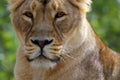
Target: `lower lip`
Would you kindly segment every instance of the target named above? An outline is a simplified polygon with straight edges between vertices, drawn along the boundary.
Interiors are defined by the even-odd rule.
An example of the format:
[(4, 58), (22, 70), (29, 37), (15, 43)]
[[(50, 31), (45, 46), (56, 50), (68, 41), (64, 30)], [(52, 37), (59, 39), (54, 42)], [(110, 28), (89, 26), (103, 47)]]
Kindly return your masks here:
[(45, 59), (50, 61), (53, 62), (58, 63), (56, 62), (60, 61), (60, 57), (56, 57), (55, 59), (51, 59), (43, 55), (39, 55), (39, 56), (33, 59), (31, 59), (27, 58), (28, 61), (31, 62), (35, 60), (36, 59)]
[(55, 59), (51, 59), (43, 55), (38, 56), (41, 58), (44, 58), (51, 61), (52, 62), (56, 62), (60, 61), (60, 57), (56, 57)]

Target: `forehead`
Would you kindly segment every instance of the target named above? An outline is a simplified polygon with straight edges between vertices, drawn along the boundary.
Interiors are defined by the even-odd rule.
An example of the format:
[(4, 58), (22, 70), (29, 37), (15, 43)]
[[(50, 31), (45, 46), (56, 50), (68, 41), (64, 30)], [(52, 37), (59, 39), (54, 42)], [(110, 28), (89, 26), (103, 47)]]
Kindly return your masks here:
[(55, 16), (56, 12), (61, 11), (65, 11), (66, 12), (68, 11), (64, 9), (67, 9), (65, 8), (66, 4), (65, 0), (25, 0), (27, 1), (23, 4), (23, 8), (22, 6), (21, 9), (25, 8), (25, 10), (22, 10), (23, 12), (27, 10), (30, 11), (32, 11), (35, 16), (37, 16), (36, 19), (42, 21), (40, 20), (44, 20), (48, 19), (46, 20), (53, 18)]
[(43, 6), (44, 6), (50, 2), (50, 0), (37, 0), (43, 4)]
[(42, 7), (49, 7), (56, 8), (62, 6), (65, 2), (64, 1), (66, 0), (32, 0), (31, 6), (32, 8), (37, 6)]
[(44, 5), (42, 6), (44, 6), (52, 2), (55, 3), (60, 3), (66, 1), (64, 0), (34, 0), (32, 1), (37, 1), (42, 4)]

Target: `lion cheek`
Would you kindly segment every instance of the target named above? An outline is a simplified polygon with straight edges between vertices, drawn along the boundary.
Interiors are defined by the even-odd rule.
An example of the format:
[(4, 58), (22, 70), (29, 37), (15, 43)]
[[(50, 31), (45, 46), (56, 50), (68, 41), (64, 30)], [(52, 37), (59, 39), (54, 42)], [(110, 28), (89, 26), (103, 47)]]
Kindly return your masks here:
[[(78, 48), (84, 43), (86, 33), (85, 35), (85, 33), (83, 28), (84, 31), (83, 32), (84, 32), (84, 33), (83, 33), (81, 33), (81, 28), (77, 27), (79, 28), (75, 28), (73, 32), (71, 33), (72, 35), (68, 37), (70, 38), (67, 38), (67, 35), (65, 40), (67, 41), (64, 41), (64, 46), (63, 47), (62, 54), (71, 52), (72, 51)], [(77, 37), (76, 38), (76, 36), (77, 36)], [(73, 46), (74, 45), (76, 46)]]

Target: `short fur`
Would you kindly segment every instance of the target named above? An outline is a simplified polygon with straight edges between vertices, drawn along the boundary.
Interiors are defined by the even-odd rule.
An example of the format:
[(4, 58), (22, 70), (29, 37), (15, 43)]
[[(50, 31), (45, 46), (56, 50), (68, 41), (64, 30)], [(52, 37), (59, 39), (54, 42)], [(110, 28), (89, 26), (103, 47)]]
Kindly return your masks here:
[[(120, 58), (119, 54), (118, 54), (107, 47), (100, 39), (95, 33), (89, 24), (86, 18), (86, 14), (90, 9), (91, 0), (8, 0), (9, 4), (9, 9), (11, 13), (11, 20), (14, 26), (15, 31), (20, 43), (16, 57), (16, 62), (14, 72), (15, 80), (120, 80)], [(45, 45), (43, 55), (47, 57), (47, 59), (39, 56), (41, 56), (41, 55), (39, 46), (36, 46), (31, 40), (34, 39), (38, 39), (42, 40), (47, 39), (51, 39), (54, 41), (49, 45)], [(61, 59), (59, 60), (55, 62), (55, 61), (58, 57)]]

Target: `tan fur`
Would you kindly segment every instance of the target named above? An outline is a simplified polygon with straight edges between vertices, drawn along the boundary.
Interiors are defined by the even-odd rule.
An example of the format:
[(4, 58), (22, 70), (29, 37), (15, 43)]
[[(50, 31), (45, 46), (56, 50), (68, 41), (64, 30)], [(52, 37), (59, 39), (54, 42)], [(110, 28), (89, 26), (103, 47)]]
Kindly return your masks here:
[[(86, 18), (86, 14), (90, 9), (91, 0), (8, 0), (9, 4), (9, 9), (11, 13), (11, 20), (14, 26), (15, 31), (20, 43), (16, 57), (16, 62), (15, 66), (14, 73), (15, 80), (120, 80), (120, 55), (115, 52), (109, 49), (100, 39), (95, 33), (89, 24)], [(32, 43), (31, 39), (53, 39), (53, 42), (49, 45), (45, 45), (43, 55), (50, 59), (54, 60), (58, 57), (60, 57), (60, 61), (56, 62), (53, 62), (49, 60), (42, 57), (38, 57), (42, 54), (40, 54), (41, 49), (39, 47)], [(55, 15), (60, 12), (64, 12), (66, 14), (62, 16), (55, 19)], [(29, 61), (29, 59), (34, 59), (33, 61)], [(60, 15), (63, 13), (59, 14)]]

